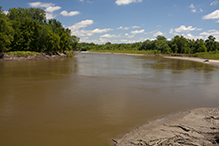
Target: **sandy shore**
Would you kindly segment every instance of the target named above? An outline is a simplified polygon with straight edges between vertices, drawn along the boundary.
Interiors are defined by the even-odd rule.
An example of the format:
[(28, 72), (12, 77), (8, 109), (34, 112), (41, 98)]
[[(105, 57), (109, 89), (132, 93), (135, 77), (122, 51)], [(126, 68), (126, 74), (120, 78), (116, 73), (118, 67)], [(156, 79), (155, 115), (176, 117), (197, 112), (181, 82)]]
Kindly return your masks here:
[(175, 146), (182, 145), (205, 146), (212, 146), (219, 145), (219, 108), (199, 108), (170, 115), (141, 126), (126, 134), (122, 137), (113, 140), (115, 146), (132, 146), (136, 145), (151, 146), (158, 146), (162, 145)]
[(213, 60), (200, 58), (192, 57), (180, 57), (166, 56), (162, 56), (165, 58), (176, 59), (187, 60), (192, 61), (199, 62), (210, 65), (214, 66), (219, 67), (219, 60)]
[(91, 52), (87, 51), (85, 52), (80, 52), (83, 53), (91, 53), (106, 54), (114, 54), (121, 55), (136, 56), (154, 56), (166, 58), (173, 59), (178, 59), (192, 61), (198, 62), (210, 65), (217, 67), (219, 67), (219, 60), (213, 60), (200, 58), (194, 57), (177, 57), (173, 56), (157, 55), (152, 55), (142, 54), (138, 54), (122, 53), (118, 53), (102, 52)]

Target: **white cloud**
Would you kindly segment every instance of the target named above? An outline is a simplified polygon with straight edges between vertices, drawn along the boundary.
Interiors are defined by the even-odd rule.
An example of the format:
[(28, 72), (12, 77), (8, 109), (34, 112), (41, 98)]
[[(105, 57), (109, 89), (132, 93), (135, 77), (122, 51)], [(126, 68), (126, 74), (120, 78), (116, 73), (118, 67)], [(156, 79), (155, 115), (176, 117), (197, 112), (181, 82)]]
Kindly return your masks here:
[(132, 35), (133, 34), (143, 33), (145, 30), (143, 28), (142, 30), (139, 30), (131, 31)]
[(52, 19), (56, 17), (57, 16), (52, 13), (46, 13), (46, 19)]
[(74, 30), (70, 29), (72, 30), (72, 34), (78, 36), (92, 36), (96, 33), (105, 33), (112, 30), (113, 29), (108, 28), (102, 29), (97, 29), (99, 28), (92, 30), (83, 30), (85, 29), (80, 30), (76, 30), (72, 29)]
[(209, 14), (202, 17), (202, 19), (219, 19), (219, 9), (217, 10), (216, 10), (213, 12)]
[(153, 33), (154, 38), (155, 37), (159, 35), (165, 35), (160, 31), (156, 31), (158, 32)]
[(116, 3), (118, 5), (127, 5), (131, 3), (136, 3), (144, 1), (142, 0), (116, 0), (115, 4)]
[(51, 12), (61, 9), (61, 7), (59, 6), (49, 6), (51, 7), (47, 7), (45, 11), (47, 12)]
[(100, 37), (111, 38), (117, 38), (122, 36), (113, 34), (112, 35), (110, 34), (103, 34), (105, 35), (101, 35)]
[(64, 12), (63, 10), (60, 14), (64, 16), (72, 16), (80, 14), (80, 12), (78, 11), (72, 11), (68, 13), (68, 12), (64, 10)]
[(125, 35), (125, 37), (132, 38), (136, 35), (135, 34), (131, 35), (130, 36), (127, 32)]
[(194, 9), (190, 10), (194, 13), (196, 12), (196, 9)]
[(44, 10), (48, 13), (46, 13), (46, 18), (48, 19), (52, 19), (56, 17), (57, 16), (52, 13), (53, 12), (60, 9), (62, 8), (59, 6), (55, 6), (55, 4), (51, 3), (38, 2), (34, 2), (32, 3), (27, 3), (32, 7), (36, 7), (47, 8)]
[(196, 28), (194, 28), (191, 26), (186, 27), (185, 25), (181, 25), (179, 28), (175, 28), (173, 31), (173, 28), (171, 28), (170, 33), (177, 32), (177, 33), (182, 32), (187, 32), (196, 30)]
[(193, 9), (195, 8), (195, 7), (192, 3), (189, 7)]
[(218, 4), (219, 2), (216, 0), (214, 1), (210, 4), (211, 6), (214, 5), (214, 6)]
[(46, 8), (52, 6), (54, 6), (54, 4), (50, 3), (34, 2), (32, 3), (27, 3), (32, 7), (42, 7)]
[(132, 26), (132, 28), (140, 28), (140, 26)]
[(198, 12), (202, 12), (204, 11), (200, 8), (199, 7), (199, 11), (195, 8), (194, 4), (191, 4), (189, 7), (191, 8), (191, 12), (195, 13)]
[(8, 13), (8, 11), (3, 11), (3, 12), (6, 16)]
[(118, 28), (116, 29), (127, 30), (130, 28), (128, 27), (119, 26), (121, 27)]
[(173, 28), (171, 28), (169, 32), (171, 35), (173, 32)]
[(184, 35), (183, 33), (183, 35), (185, 38), (197, 40), (198, 39), (204, 39), (204, 37), (202, 36), (195, 36), (189, 33), (189, 34)]
[(211, 35), (215, 37), (218, 42), (219, 40), (219, 30), (214, 30), (216, 29), (212, 30), (208, 30), (207, 32), (203, 32), (199, 34), (205, 36), (205, 38), (206, 38)]
[(93, 24), (94, 23), (93, 20), (83, 20), (83, 21), (76, 23), (73, 25), (69, 27), (68, 28), (72, 30), (72, 31), (77, 30), (81, 28), (84, 28), (88, 26), (89, 25)]
[(90, 32), (95, 33), (103, 33), (113, 30), (109, 28), (101, 29), (97, 29), (99, 28), (93, 30)]
[(51, 3), (36, 2), (32, 2), (34, 3), (27, 3), (32, 7), (42, 7), (47, 9), (44, 11), (51, 12), (61, 9), (61, 7), (59, 6), (55, 6), (55, 4)]

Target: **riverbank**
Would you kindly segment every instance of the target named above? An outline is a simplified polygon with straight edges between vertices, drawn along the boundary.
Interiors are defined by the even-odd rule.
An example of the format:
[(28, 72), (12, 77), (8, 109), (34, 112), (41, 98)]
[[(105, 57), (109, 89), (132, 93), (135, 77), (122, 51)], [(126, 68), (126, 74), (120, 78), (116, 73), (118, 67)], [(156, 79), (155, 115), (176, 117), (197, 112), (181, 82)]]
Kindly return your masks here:
[(88, 51), (84, 52), (80, 52), (83, 53), (91, 53), (106, 54), (113, 54), (122, 55), (137, 56), (153, 56), (166, 58), (173, 59), (178, 59), (192, 61), (198, 62), (210, 65), (217, 67), (219, 67), (219, 60), (208, 59), (195, 57), (191, 57), (179, 56), (172, 56), (162, 55), (146, 54), (140, 54), (124, 53), (119, 53), (103, 52), (91, 52)]
[(207, 146), (215, 145), (219, 145), (219, 108), (199, 108), (195, 109), (186, 111), (173, 114), (141, 126), (126, 134), (122, 137), (113, 140), (115, 146), (130, 146), (139, 145), (148, 146), (157, 145), (155, 146), (164, 145), (209, 145)]
[(5, 61), (14, 61), (31, 60), (48, 59), (55, 59), (59, 58), (68, 57), (74, 56), (74, 52), (68, 53), (70, 52), (58, 53), (59, 52), (53, 53), (42, 53), (32, 52), (26, 51), (28, 52), (22, 51), (20, 52), (12, 52), (1, 54), (0, 55), (0, 60)]

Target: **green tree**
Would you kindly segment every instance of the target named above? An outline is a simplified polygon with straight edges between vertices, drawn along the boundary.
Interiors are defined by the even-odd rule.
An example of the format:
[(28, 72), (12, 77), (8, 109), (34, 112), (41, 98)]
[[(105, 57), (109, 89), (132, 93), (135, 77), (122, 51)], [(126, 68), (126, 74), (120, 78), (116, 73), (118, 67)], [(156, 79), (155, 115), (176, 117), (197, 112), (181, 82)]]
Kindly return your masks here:
[(158, 35), (156, 38), (158, 41), (166, 41), (166, 38), (163, 36)]
[(60, 41), (60, 37), (56, 34), (50, 31), (49, 31), (47, 35), (47, 50), (45, 51), (50, 52), (57, 52), (59, 50), (60, 46), (59, 47)]
[(13, 36), (14, 31), (11, 24), (7, 19), (1, 8), (1, 5), (0, 7), (0, 51), (3, 52), (8, 51), (10, 50), (9, 46), (13, 40), (14, 39)]
[(178, 49), (178, 47), (176, 43), (175, 43), (171, 45), (171, 48), (174, 53), (177, 53)]
[(207, 46), (207, 51), (212, 51), (216, 50), (216, 44), (215, 40), (216, 38), (211, 35), (210, 35), (206, 41), (205, 42), (206, 48)]
[(207, 52), (207, 47), (203, 44), (199, 47), (198, 51), (199, 49), (199, 52)]
[(177, 54), (178, 53), (184, 53), (185, 51), (186, 46), (187, 48), (187, 39), (182, 36), (179, 36), (178, 35), (174, 36), (174, 38), (172, 40), (173, 44), (177, 44), (178, 48)]

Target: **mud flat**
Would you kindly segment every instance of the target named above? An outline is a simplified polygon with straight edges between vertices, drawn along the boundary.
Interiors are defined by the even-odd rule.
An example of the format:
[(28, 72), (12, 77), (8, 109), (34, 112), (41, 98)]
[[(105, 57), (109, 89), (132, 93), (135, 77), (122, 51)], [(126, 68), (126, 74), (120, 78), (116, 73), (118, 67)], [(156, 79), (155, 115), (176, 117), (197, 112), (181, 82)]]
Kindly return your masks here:
[(137, 145), (148, 146), (158, 146), (162, 145), (175, 146), (182, 145), (205, 146), (212, 146), (219, 145), (219, 108), (199, 108), (195, 109), (186, 111), (173, 114), (146, 124), (139, 127), (119, 138), (113, 140), (115, 146), (133, 146)]

